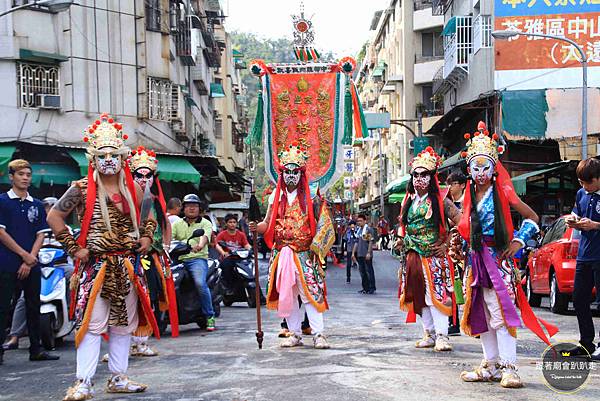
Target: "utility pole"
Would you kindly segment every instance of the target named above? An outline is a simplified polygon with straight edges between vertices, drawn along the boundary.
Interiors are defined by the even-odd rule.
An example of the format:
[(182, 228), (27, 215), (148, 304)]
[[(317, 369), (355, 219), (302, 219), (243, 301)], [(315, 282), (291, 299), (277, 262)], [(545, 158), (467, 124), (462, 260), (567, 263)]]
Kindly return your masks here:
[(383, 128), (378, 128), (379, 136), (378, 146), (379, 160), (379, 164), (380, 174), (379, 181), (380, 203), (380, 216), (384, 216), (384, 176), (385, 178), (384, 172), (384, 168), (383, 151), (382, 142)]

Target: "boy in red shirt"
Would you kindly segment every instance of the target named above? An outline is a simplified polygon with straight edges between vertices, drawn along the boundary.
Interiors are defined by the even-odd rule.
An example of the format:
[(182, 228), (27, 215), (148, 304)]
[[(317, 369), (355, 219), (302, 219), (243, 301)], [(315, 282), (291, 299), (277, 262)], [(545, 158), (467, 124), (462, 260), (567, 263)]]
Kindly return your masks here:
[[(238, 223), (238, 217), (234, 214), (225, 215), (226, 229), (218, 234), (216, 238), (216, 243), (215, 247), (223, 259), (221, 265), (223, 276), (226, 282), (230, 284), (233, 278), (233, 269), (235, 265), (235, 261), (227, 258), (229, 255), (230, 250), (247, 249), (251, 249), (251, 247), (244, 232), (237, 229)], [(224, 242), (223, 247), (219, 244)]]

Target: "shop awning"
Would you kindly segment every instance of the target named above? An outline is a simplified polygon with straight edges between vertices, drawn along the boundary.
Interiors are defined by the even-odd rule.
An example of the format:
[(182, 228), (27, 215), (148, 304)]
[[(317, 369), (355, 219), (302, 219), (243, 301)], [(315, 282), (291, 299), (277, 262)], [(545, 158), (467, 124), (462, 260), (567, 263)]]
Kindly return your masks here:
[(210, 96), (214, 98), (220, 98), (225, 97), (225, 95), (223, 87), (221, 83), (210, 83)]
[(8, 144), (0, 143), (0, 176), (8, 176), (8, 165), (11, 159), (16, 148), (15, 144)]
[(69, 185), (74, 181), (81, 179), (80, 171), (75, 167), (62, 164), (44, 164), (40, 163), (36, 164), (32, 164), (32, 185), (38, 188), (41, 184), (56, 185)]
[(560, 165), (556, 166), (550, 168), (538, 170), (523, 174), (516, 177), (512, 178), (513, 185), (517, 194), (522, 195), (526, 194), (527, 187), (527, 183), (528, 179), (542, 175), (549, 172), (557, 170), (563, 168), (565, 164)]
[(158, 161), (159, 159), (158, 168), (159, 176), (161, 181), (184, 182), (195, 184), (199, 184), (201, 177), (201, 175), (186, 158), (173, 156), (158, 155)]
[(405, 196), (405, 191), (398, 193), (393, 193), (389, 195), (388, 202), (391, 203), (401, 203), (403, 200)]
[(385, 189), (385, 193), (389, 193), (394, 194), (404, 192), (408, 183), (410, 180), (411, 176), (408, 174), (404, 176), (392, 181), (387, 185)]
[(89, 164), (88, 160), (86, 156), (86, 151), (82, 149), (69, 149), (68, 152), (71, 157), (76, 161), (79, 167), (80, 171), (80, 175), (83, 177), (87, 176), (88, 172), (88, 164)]
[(456, 31), (456, 18), (455, 16), (451, 18), (450, 18), (444, 27), (443, 31), (442, 32), (442, 36), (448, 36), (454, 34)]
[(385, 62), (380, 61), (377, 66), (377, 67), (374, 68), (372, 73), (372, 77), (382, 77), (387, 66)]
[(445, 160), (444, 161), (439, 169), (439, 171), (444, 171), (442, 170), (448, 169), (464, 161), (464, 159), (460, 156), (460, 152), (459, 152), (450, 157)]

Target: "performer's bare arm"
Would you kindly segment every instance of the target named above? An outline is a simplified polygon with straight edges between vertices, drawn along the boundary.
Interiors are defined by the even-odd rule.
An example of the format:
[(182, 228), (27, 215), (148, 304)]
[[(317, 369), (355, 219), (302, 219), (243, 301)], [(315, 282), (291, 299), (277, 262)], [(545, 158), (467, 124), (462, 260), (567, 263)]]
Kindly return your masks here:
[(450, 199), (446, 198), (444, 200), (445, 216), (452, 222), (451, 226), (457, 226), (459, 223), (462, 217), (462, 213), (461, 212)]
[[(55, 236), (63, 232), (68, 229), (65, 222), (69, 215), (74, 211), (76, 207), (82, 203), (83, 197), (80, 189), (76, 186), (71, 186), (53, 207), (49, 212), (47, 218), (47, 223), (52, 230)], [(74, 258), (81, 261), (81, 263), (86, 263), (89, 259), (89, 250), (85, 248), (79, 248), (73, 255)]]

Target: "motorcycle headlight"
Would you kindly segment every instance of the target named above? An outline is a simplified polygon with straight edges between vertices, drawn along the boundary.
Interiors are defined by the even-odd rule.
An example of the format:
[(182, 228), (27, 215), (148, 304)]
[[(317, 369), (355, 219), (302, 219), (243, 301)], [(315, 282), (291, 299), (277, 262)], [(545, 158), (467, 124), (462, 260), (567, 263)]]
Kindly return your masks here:
[(245, 277), (249, 277), (248, 273), (243, 269), (238, 267), (237, 270), (241, 275)]
[(38, 256), (39, 258), (39, 262), (44, 265), (50, 264), (52, 261), (54, 257), (54, 252), (48, 251), (44, 252), (40, 252)]

